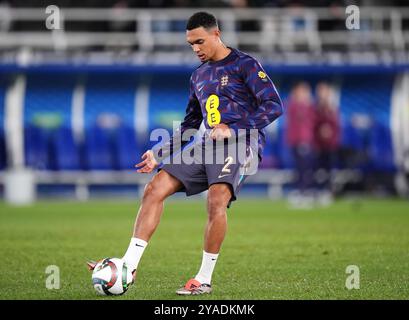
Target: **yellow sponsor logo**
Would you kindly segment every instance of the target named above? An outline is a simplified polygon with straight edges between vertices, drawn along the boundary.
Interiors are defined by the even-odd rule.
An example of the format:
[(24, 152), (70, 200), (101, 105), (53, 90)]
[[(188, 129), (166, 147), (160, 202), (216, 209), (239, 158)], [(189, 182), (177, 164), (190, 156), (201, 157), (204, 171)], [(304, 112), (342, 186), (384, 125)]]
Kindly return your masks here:
[(221, 119), (221, 116), (219, 110), (218, 112), (219, 102), (219, 98), (217, 95), (213, 94), (208, 97), (206, 103), (207, 117), (207, 121), (209, 126), (213, 126), (220, 123)]
[(265, 75), (267, 74), (262, 71), (259, 71), (258, 74), (258, 76), (262, 79), (266, 78), (267, 75)]

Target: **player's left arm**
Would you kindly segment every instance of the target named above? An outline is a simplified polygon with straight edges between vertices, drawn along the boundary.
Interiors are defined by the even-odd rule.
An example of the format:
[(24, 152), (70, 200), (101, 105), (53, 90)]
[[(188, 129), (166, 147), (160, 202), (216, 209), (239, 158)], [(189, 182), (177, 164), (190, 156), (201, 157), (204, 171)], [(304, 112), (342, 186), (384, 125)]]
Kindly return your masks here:
[(245, 84), (251, 93), (256, 99), (258, 108), (248, 117), (245, 125), (247, 129), (261, 129), (265, 127), (282, 115), (283, 111), (283, 105), (280, 97), (272, 81), (258, 61), (249, 57), (242, 63), (241, 68), (242, 76)]
[(203, 118), (200, 105), (195, 93), (193, 79), (193, 74), (190, 80), (190, 92), (186, 109), (186, 113), (183, 121), (172, 137), (162, 145), (155, 146), (150, 150), (147, 151), (147, 155), (148, 159), (152, 159), (155, 164), (155, 167), (161, 163), (166, 158), (170, 156), (188, 144), (190, 140), (184, 140), (183, 137), (184, 133), (190, 129), (198, 130), (202, 122)]

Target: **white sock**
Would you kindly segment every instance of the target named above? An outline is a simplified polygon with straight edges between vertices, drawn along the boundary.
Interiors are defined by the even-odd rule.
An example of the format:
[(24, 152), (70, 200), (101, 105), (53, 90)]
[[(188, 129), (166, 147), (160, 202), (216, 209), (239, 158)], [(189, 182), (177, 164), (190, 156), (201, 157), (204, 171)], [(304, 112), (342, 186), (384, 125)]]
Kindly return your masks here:
[(145, 249), (148, 244), (147, 242), (141, 239), (137, 238), (131, 238), (131, 240), (128, 248), (123, 258), (128, 266), (132, 271), (136, 269), (138, 265), (143, 253)]
[(203, 255), (202, 262), (200, 269), (198, 273), (195, 277), (195, 280), (199, 281), (202, 284), (206, 283), (207, 284), (211, 284), (211, 280), (213, 271), (216, 264), (217, 260), (219, 254), (214, 254), (203, 251)]

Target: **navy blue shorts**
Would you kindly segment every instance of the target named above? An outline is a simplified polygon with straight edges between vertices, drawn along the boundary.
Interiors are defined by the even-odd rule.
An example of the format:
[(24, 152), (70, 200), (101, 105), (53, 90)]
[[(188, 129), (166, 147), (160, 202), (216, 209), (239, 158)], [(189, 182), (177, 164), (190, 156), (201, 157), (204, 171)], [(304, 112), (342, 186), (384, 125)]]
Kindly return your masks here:
[[(238, 193), (244, 181), (248, 175), (246, 171), (246, 167), (249, 161), (254, 158), (252, 152), (246, 157), (246, 161), (240, 161), (237, 152), (232, 152), (225, 148), (220, 152), (221, 148), (213, 146), (211, 151), (208, 154), (212, 153), (212, 161), (205, 161), (205, 152), (207, 147), (203, 144), (199, 144), (190, 148), (191, 151), (201, 147), (202, 151), (201, 156), (192, 157), (192, 159), (202, 159), (202, 161), (187, 163), (181, 156), (181, 161), (176, 163), (173, 158), (173, 163), (164, 164), (162, 169), (180, 181), (184, 186), (177, 192), (185, 192), (187, 196), (198, 194), (208, 189), (211, 185), (219, 183), (225, 183), (229, 185), (232, 192), (232, 197), (229, 202), (228, 207), (230, 207), (231, 202), (237, 199)], [(247, 147), (246, 152), (249, 153), (249, 147)], [(216, 158), (217, 150), (219, 156)]]

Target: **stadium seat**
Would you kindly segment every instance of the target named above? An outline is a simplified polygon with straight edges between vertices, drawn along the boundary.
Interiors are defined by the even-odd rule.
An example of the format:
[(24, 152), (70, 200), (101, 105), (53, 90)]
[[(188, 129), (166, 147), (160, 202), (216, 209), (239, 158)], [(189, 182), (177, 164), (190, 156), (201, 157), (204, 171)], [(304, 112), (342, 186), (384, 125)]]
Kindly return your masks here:
[(0, 170), (4, 170), (6, 166), (7, 160), (6, 152), (5, 137), (4, 121), (5, 109), (5, 96), (7, 84), (7, 79), (4, 77), (0, 76)]
[(135, 96), (137, 85), (137, 79), (134, 75), (114, 74), (90, 74), (87, 80), (85, 88), (86, 91), (84, 103), (84, 123), (86, 133), (84, 151), (86, 167), (91, 170), (107, 170), (128, 169), (131, 162), (131, 157), (135, 144), (134, 135), (128, 135), (127, 130), (123, 131), (122, 127), (131, 128), (133, 127), (135, 115)]
[(261, 163), (260, 164), (260, 169), (269, 169), (278, 168), (280, 159), (279, 158), (279, 137), (277, 132), (273, 132), (267, 131), (266, 134), (266, 143), (263, 152), (263, 158)]
[(87, 80), (85, 88), (84, 111), (84, 123), (86, 128), (89, 128), (95, 125), (101, 115), (105, 115), (115, 117), (124, 124), (132, 127), (134, 123), (135, 101), (135, 97), (137, 85), (137, 80), (133, 75), (113, 74), (106, 75), (104, 74), (90, 74)]
[(189, 79), (185, 77), (174, 77), (170, 75), (162, 75), (158, 74), (153, 80), (151, 84), (149, 102), (149, 130), (157, 128), (162, 128), (169, 129), (171, 133), (173, 126), (173, 121), (182, 121), (184, 117), (189, 93), (188, 89), (189, 83)]
[(4, 170), (6, 168), (7, 160), (6, 151), (5, 138), (3, 128), (0, 128), (0, 170)]
[(80, 163), (80, 156), (78, 147), (74, 140), (73, 134), (71, 129), (66, 127), (61, 127), (55, 131), (52, 143), (55, 156), (55, 162), (57, 170), (78, 170), (81, 168)]
[(369, 123), (364, 126), (360, 126), (353, 123), (353, 119), (349, 119), (344, 125), (342, 139), (343, 145), (348, 146), (356, 150), (364, 150), (368, 148), (370, 139), (370, 133), (372, 129), (372, 123)]
[(368, 150), (370, 143), (370, 133), (372, 129), (372, 125), (366, 128), (360, 128), (354, 125), (348, 120), (342, 129), (342, 140), (341, 138), (342, 149), (345, 155), (342, 162), (344, 167), (352, 169), (360, 169), (366, 171), (370, 170), (370, 165), (368, 157)]
[(369, 154), (372, 167), (375, 171), (390, 172), (395, 170), (395, 166), (394, 163), (390, 129), (383, 123), (377, 122), (373, 127), (370, 133), (370, 141)]
[(135, 134), (135, 130), (129, 127), (122, 126), (117, 130), (116, 137), (116, 141), (118, 161), (118, 166), (120, 170), (129, 170), (134, 169), (134, 165), (138, 163), (143, 152), (139, 147), (136, 141)]
[(48, 130), (35, 126), (28, 125), (24, 130), (24, 138), (25, 160), (27, 166), (33, 169), (42, 170), (50, 170), (52, 166), (51, 167), (49, 152), (49, 134)]
[(112, 137), (113, 131), (94, 126), (86, 130), (85, 142), (85, 157), (86, 165), (87, 169), (92, 170), (114, 170), (117, 168), (115, 156), (115, 151), (113, 142)]
[(32, 125), (41, 122), (41, 126), (46, 126), (56, 128), (61, 125), (69, 126), (71, 122), (72, 99), (75, 82), (75, 76), (72, 74), (62, 76), (57, 74), (29, 74), (27, 77), (27, 84), (26, 93), (24, 101), (24, 117), (25, 125)]
[(286, 140), (286, 128), (284, 124), (282, 123), (281, 122), (278, 128), (278, 140), (277, 149), (279, 153), (279, 168), (284, 169), (291, 169), (295, 167), (293, 156)]

